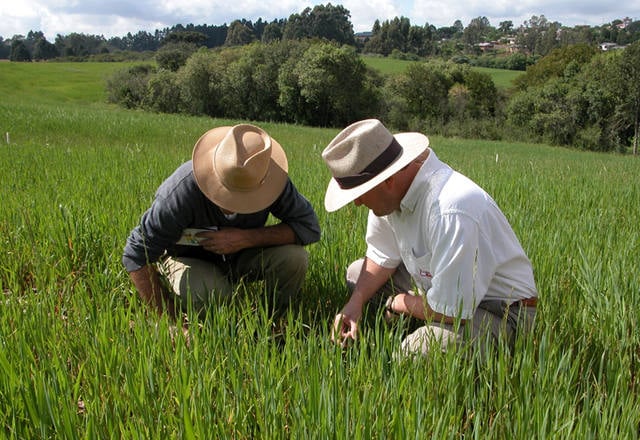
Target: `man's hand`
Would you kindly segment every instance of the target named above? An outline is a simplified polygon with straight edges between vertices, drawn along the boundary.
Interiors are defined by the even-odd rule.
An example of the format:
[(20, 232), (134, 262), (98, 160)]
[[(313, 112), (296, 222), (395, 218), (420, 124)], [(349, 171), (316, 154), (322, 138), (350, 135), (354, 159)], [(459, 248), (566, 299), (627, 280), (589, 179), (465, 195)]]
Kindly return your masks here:
[(235, 253), (252, 246), (250, 239), (250, 230), (235, 228), (225, 228), (220, 230), (201, 232), (196, 235), (200, 239), (199, 243), (207, 251), (222, 255)]
[(362, 307), (355, 306), (350, 301), (335, 318), (333, 324), (331, 335), (331, 341), (344, 347), (346, 347), (352, 340), (356, 340), (358, 336), (358, 324), (362, 311)]
[(276, 246), (296, 243), (296, 236), (292, 228), (288, 224), (280, 223), (280, 224), (256, 228), (246, 229), (226, 227), (216, 230), (206, 231), (198, 233), (199, 244), (206, 250), (221, 255), (232, 254), (248, 248)]
[(183, 325), (179, 327), (173, 324), (168, 327), (170, 337), (173, 345), (175, 345), (175, 340), (177, 336), (181, 333), (185, 340), (186, 347), (190, 347), (191, 338), (190, 337), (189, 331), (187, 327)]

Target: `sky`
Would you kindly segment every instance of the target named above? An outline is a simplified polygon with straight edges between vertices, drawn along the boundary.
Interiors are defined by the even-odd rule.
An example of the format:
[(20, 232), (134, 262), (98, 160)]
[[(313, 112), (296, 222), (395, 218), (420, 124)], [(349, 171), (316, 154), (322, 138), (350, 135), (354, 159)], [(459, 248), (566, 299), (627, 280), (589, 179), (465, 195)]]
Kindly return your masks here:
[(260, 18), (267, 22), (288, 17), (316, 4), (340, 4), (350, 11), (354, 32), (370, 31), (375, 20), (389, 20), (400, 16), (409, 17), (411, 24), (423, 26), (428, 23), (437, 27), (451, 26), (459, 18), (465, 27), (475, 17), (487, 17), (492, 26), (498, 27), (500, 22), (510, 20), (516, 28), (534, 16), (544, 15), (549, 21), (556, 21), (566, 26), (586, 25), (597, 26), (628, 17), (635, 21), (640, 19), (640, 1), (600, 0), (458, 0), (376, 0), (308, 1), (280, 0), (274, 1), (254, 0), (128, 0), (3, 0), (0, 4), (0, 36), (7, 40), (16, 35), (25, 35), (30, 31), (42, 31), (49, 42), (54, 42), (57, 34), (66, 35), (74, 32), (93, 35), (101, 35), (107, 38), (124, 36), (130, 32), (134, 34), (140, 31), (152, 32), (178, 24), (211, 25), (229, 24), (236, 19), (245, 19), (255, 21)]

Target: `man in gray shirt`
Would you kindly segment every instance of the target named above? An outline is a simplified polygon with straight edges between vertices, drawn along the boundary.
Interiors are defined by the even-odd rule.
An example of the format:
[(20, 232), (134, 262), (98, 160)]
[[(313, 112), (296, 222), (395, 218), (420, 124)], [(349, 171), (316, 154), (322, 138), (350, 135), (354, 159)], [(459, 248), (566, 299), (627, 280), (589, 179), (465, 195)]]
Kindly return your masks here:
[[(167, 312), (172, 319), (190, 307), (199, 312), (204, 312), (213, 301), (231, 298), (239, 280), (265, 280), (266, 304), (274, 311), (282, 311), (300, 288), (304, 280), (308, 263), (308, 252), (302, 247), (320, 239), (319, 223), (312, 206), (297, 190), (288, 176), (288, 163), (282, 147), (261, 128), (247, 124), (232, 126), (218, 127), (206, 132), (196, 143), (191, 160), (181, 165), (158, 189), (151, 207), (142, 215), (140, 223), (132, 231), (126, 242), (122, 261), (143, 301), (160, 315)], [(279, 220), (278, 224), (265, 226), (270, 213)]]

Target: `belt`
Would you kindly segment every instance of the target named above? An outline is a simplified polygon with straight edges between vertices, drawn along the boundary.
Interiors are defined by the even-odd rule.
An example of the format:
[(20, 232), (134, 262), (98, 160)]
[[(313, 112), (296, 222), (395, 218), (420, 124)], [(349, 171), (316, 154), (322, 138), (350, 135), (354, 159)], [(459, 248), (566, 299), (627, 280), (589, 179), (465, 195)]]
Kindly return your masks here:
[(528, 307), (536, 307), (537, 303), (537, 297), (530, 297), (518, 301), (517, 303), (521, 306)]

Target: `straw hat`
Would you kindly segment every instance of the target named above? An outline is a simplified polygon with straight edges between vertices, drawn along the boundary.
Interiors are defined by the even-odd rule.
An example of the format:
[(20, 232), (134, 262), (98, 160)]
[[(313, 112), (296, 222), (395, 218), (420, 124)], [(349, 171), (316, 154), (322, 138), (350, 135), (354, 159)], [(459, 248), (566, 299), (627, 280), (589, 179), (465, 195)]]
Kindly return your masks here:
[(209, 199), (222, 208), (235, 213), (253, 213), (267, 208), (275, 201), (285, 188), (288, 178), (288, 162), (282, 147), (261, 128), (247, 124), (218, 127), (204, 133), (195, 144), (192, 157), (194, 176), (200, 189)]
[(349, 126), (337, 135), (323, 151), (322, 156), (333, 176), (329, 183), (325, 196), (325, 207), (327, 211), (333, 212), (364, 194), (403, 168), (416, 158), (429, 147), (429, 139), (421, 133), (403, 133), (392, 135), (380, 121), (375, 119), (370, 119), (357, 122)]

